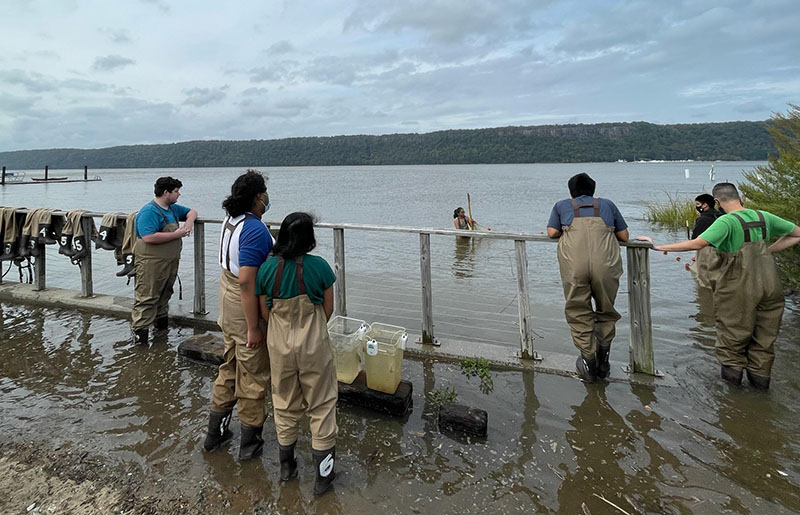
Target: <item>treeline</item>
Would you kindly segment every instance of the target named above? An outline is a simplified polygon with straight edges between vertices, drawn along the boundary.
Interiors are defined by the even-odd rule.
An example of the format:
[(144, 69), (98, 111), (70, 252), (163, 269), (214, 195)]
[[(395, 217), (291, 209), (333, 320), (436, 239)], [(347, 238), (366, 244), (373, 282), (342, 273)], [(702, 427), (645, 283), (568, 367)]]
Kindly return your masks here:
[(131, 168), (360, 165), (579, 162), (602, 162), (639, 159), (666, 160), (765, 160), (774, 150), (767, 128), (769, 122), (740, 122), (658, 125), (645, 122), (508, 127), (470, 130), (450, 130), (421, 134), (363, 135), (240, 141), (193, 141), (169, 144), (119, 146), (99, 149), (58, 149), (0, 152), (0, 165), (13, 169), (40, 169), (47, 165), (53, 168)]

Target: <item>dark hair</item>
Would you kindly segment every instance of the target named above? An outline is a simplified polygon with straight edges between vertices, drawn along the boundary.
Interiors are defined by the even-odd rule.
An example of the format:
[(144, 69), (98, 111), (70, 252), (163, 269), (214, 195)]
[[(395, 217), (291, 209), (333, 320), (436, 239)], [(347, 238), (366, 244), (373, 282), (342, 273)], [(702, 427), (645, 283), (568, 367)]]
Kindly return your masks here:
[(712, 189), (713, 197), (722, 202), (733, 200), (741, 200), (737, 190), (734, 184), (725, 182), (716, 184)]
[(161, 177), (156, 180), (154, 187), (154, 193), (156, 197), (160, 197), (166, 192), (172, 192), (177, 188), (181, 188), (183, 185), (181, 181), (177, 179), (170, 177)]
[(458, 218), (458, 212), (464, 209), (461, 207), (457, 207), (454, 211), (453, 218)]
[(696, 196), (694, 201), (707, 204), (710, 208), (713, 208), (715, 204), (714, 198), (712, 195), (705, 193)]
[(222, 206), (229, 216), (233, 217), (237, 217), (251, 210), (255, 197), (260, 194), (267, 192), (266, 179), (261, 173), (255, 170), (248, 170), (247, 172), (239, 176), (233, 183), (231, 187), (231, 194), (222, 202)]
[(593, 196), (595, 192), (596, 183), (587, 173), (580, 173), (570, 178), (568, 182), (568, 186), (572, 199), (583, 195)]
[(314, 234), (314, 225), (315, 219), (311, 214), (303, 212), (295, 212), (286, 216), (281, 225), (277, 241), (272, 250), (273, 255), (282, 257), (285, 259), (293, 259), (309, 252), (316, 247), (316, 242)]

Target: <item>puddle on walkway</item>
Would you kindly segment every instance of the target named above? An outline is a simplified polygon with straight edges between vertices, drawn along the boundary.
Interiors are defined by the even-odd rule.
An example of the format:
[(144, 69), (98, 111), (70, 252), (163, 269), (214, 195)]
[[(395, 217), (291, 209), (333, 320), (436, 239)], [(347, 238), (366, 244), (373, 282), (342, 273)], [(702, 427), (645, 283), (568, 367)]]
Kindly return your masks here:
[[(236, 460), (238, 431), (230, 447), (209, 455), (202, 452), (210, 389), (216, 370), (176, 356), (175, 346), (193, 331), (180, 327), (158, 336), (149, 349), (130, 346), (126, 321), (61, 310), (35, 309), (3, 304), (0, 319), (0, 458), (10, 459), (18, 445), (38, 446), (44, 453), (65, 450), (115, 470), (114, 477), (138, 477), (139, 501), (164, 512), (369, 513), (614, 513), (613, 503), (629, 513), (790, 513), (800, 511), (800, 384), (797, 379), (800, 333), (797, 315), (788, 313), (779, 345), (773, 390), (765, 395), (746, 388), (734, 390), (718, 383), (711, 350), (693, 351), (691, 360), (674, 357), (678, 387), (653, 389), (620, 383), (585, 385), (571, 378), (520, 372), (493, 372), (494, 392), (481, 394), (477, 380), (464, 378), (457, 364), (405, 361), (404, 378), (414, 383), (413, 411), (400, 420), (354, 407), (340, 406), (336, 492), (314, 500), (309, 430), (306, 422), (298, 447), (300, 480), (281, 487), (278, 481), (277, 448), (270, 415), (265, 428), (265, 456), (244, 464)], [(462, 403), (489, 411), (489, 437), (479, 440), (440, 434), (423, 393), (446, 386), (457, 390)], [(28, 504), (0, 505), (4, 512), (22, 512), (35, 500), (45, 513), (46, 499), (32, 499)], [(152, 495), (165, 501), (153, 506)]]

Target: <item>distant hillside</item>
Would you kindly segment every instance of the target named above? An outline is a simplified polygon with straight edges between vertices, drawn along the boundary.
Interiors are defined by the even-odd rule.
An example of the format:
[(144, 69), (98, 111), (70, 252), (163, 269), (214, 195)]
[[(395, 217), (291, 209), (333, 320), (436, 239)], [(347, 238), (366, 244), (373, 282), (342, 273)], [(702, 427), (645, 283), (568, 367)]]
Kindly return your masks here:
[(578, 162), (604, 162), (625, 159), (764, 160), (774, 150), (764, 122), (739, 122), (663, 125), (640, 122), (618, 123), (509, 127), (469, 130), (450, 130), (421, 134), (364, 135), (240, 141), (193, 141), (169, 144), (121, 146), (93, 150), (81, 149), (58, 149), (0, 152), (0, 165), (13, 169), (40, 169), (47, 165), (53, 168), (127, 168), (362, 165)]

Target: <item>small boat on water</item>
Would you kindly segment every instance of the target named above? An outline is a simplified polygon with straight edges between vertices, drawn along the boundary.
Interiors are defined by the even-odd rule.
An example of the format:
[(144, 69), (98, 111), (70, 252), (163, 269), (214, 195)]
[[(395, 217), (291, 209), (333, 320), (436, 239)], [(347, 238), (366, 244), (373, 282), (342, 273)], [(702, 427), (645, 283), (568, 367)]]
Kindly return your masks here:
[(38, 178), (32, 178), (33, 181), (41, 182), (62, 181), (66, 180), (69, 178), (65, 176), (63, 177), (56, 177), (42, 178), (36, 177)]

